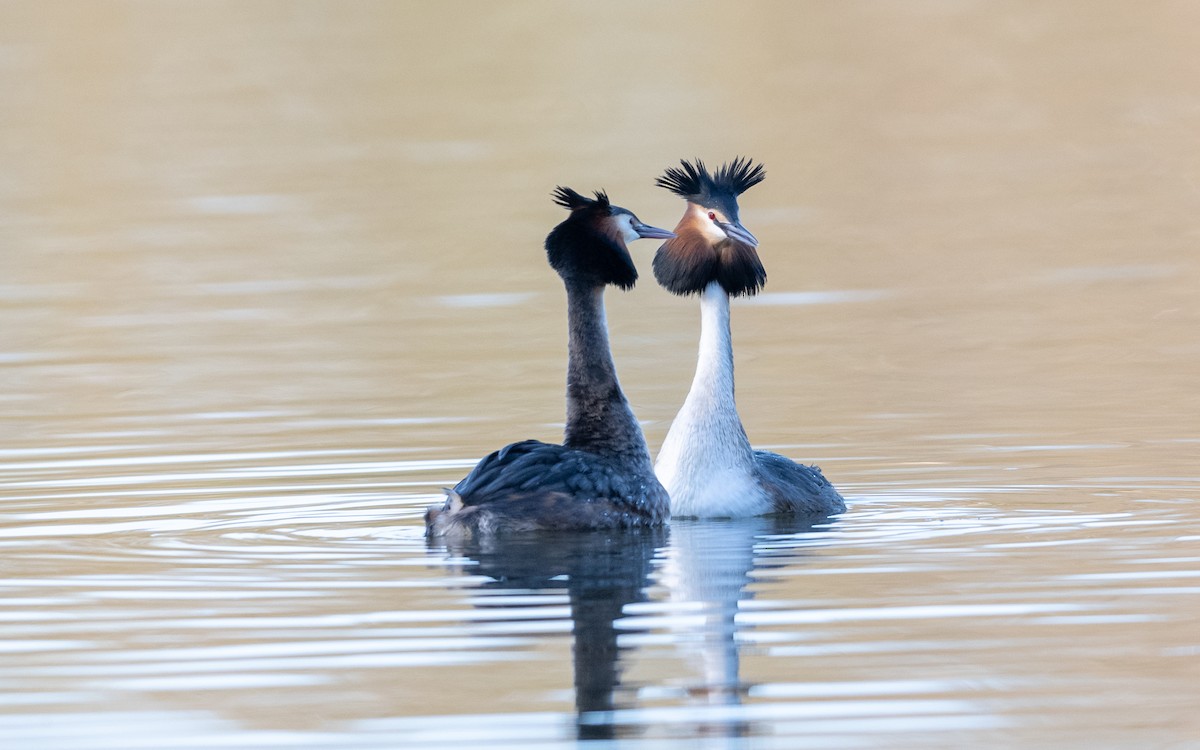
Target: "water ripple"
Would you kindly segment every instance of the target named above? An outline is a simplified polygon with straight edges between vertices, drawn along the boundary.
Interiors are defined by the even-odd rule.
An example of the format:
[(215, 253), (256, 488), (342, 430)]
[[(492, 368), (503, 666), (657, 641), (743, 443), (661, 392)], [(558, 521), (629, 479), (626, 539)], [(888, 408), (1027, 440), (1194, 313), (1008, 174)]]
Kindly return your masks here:
[[(480, 547), (428, 544), (421, 525), (423, 508), (474, 459), (427, 457), (394, 460), (381, 450), (223, 451), (164, 456), (130, 451), (12, 452), (0, 472), (13, 499), (0, 520), (0, 541), (19, 562), (0, 577), (0, 643), (8, 665), (0, 669), (0, 737), (41, 747), (82, 749), (129, 705), (197, 705), (195, 696), (211, 696), (214, 708), (196, 714), (199, 748), (223, 741), (222, 721), (242, 746), (353, 747), (488, 742), (567, 744), (577, 737), (612, 737), (649, 749), (710, 737), (778, 732), (778, 748), (804, 741), (840, 745), (860, 740), (1018, 729), (1029, 720), (1026, 691), (1040, 692), (1040, 711), (1071, 705), (1082, 688), (1069, 680), (1041, 681), (1029, 665), (1048, 661), (1079, 674), (1095, 646), (1129, 631), (1156, 634), (1155, 659), (1186, 658), (1196, 647), (1178, 603), (1198, 600), (1197, 557), (1185, 545), (1200, 529), (1176, 504), (1111, 505), (1107, 509), (1023, 500), (1090, 493), (1108, 480), (1052, 484), (954, 484), (935, 466), (878, 482), (865, 475), (847, 484), (852, 509), (842, 517), (805, 525), (771, 518), (737, 522), (675, 522), (668, 533), (621, 541), (602, 535)], [(281, 709), (299, 696), (333, 701), (349, 680), (367, 695), (387, 696), (373, 716), (322, 721), (320, 731), (252, 732), (236, 720), (242, 700)], [(513, 699), (466, 689), (482, 712), (463, 712), (450, 698), (476, 682), (481, 668), (496, 680), (521, 685)], [(166, 708), (121, 747), (189, 747), (189, 738), (161, 739), (156, 720), (173, 715), (173, 728), (192, 721)], [(17, 722), (17, 715), (43, 708), (68, 715), (91, 735)], [(1014, 638), (1036, 659), (1013, 663)], [(1200, 486), (1184, 476), (1156, 486)], [(1129, 658), (1147, 653), (1127, 640)], [(969, 664), (966, 674), (937, 665)]]

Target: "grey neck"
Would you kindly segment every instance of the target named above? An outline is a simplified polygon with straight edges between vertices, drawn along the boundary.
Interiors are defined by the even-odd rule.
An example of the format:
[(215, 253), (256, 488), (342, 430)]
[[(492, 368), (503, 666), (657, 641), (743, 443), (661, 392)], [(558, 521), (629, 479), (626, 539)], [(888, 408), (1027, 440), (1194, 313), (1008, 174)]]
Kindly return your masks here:
[(567, 413), (564, 446), (607, 455), (622, 455), (636, 458), (650, 466), (649, 454), (642, 431), (619, 385), (610, 349), (603, 299), (604, 286), (567, 280), (569, 339), (569, 351), (567, 385)]

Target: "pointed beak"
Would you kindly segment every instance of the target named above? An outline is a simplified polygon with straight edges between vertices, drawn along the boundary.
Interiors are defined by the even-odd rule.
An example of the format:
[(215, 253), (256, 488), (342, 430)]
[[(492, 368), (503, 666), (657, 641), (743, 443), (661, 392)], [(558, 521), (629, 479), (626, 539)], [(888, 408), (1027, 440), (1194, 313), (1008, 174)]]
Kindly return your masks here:
[(757, 247), (759, 243), (757, 239), (745, 228), (738, 222), (718, 222), (718, 226), (731, 238), (739, 241), (752, 247)]
[(639, 238), (654, 239), (668, 239), (673, 238), (677, 235), (671, 231), (636, 222), (631, 226), (637, 234)]

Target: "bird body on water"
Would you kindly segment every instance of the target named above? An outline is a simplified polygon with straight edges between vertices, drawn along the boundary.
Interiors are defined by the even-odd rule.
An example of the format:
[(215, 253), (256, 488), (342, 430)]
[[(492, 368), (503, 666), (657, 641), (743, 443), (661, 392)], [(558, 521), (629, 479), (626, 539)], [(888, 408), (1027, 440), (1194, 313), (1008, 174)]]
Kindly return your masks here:
[(763, 167), (740, 157), (711, 174), (699, 160), (669, 169), (656, 183), (684, 198), (688, 205), (675, 233), (656, 253), (653, 268), (659, 284), (676, 295), (700, 295), (701, 331), (697, 369), (692, 386), (663, 443), (656, 462), (656, 473), (671, 497), (671, 515), (686, 517), (741, 517), (782, 513), (811, 516), (837, 514), (845, 509), (844, 500), (817, 467), (799, 464), (782, 455), (752, 448), (736, 408), (734, 393), (734, 364), (730, 324), (730, 296), (756, 294), (766, 282), (766, 274), (757, 252), (758, 241), (740, 222), (736, 197), (766, 177)]
[(638, 277), (626, 244), (638, 238), (671, 238), (674, 233), (643, 224), (631, 211), (613, 205), (602, 191), (591, 200), (566, 187), (555, 190), (555, 201), (572, 213), (549, 234), (545, 244), (548, 260), (565, 284), (568, 301), (568, 336), (567, 415), (563, 445), (530, 440), (513, 443), (484, 457), (447, 495), (444, 502), (430, 507), (426, 514), (427, 535), (434, 537), (475, 537), (547, 529), (568, 530), (652, 527), (662, 525), (670, 515), (667, 493), (657, 479), (641, 427), (619, 385), (609, 343), (603, 296), (606, 285), (631, 288)]

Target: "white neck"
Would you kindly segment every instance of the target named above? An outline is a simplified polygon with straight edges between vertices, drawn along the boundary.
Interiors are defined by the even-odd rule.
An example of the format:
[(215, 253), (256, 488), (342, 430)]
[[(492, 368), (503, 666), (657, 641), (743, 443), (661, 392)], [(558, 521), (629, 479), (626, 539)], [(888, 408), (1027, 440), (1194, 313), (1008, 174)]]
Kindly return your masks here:
[(753, 453), (737, 412), (734, 397), (734, 368), (730, 324), (729, 297), (719, 283), (711, 282), (701, 294), (701, 330), (698, 363), (691, 389), (662, 446), (655, 467), (658, 477), (670, 495), (673, 515), (690, 516), (745, 516), (763, 512), (761, 506), (767, 501), (754, 476)]
[(726, 404), (734, 408), (734, 367), (730, 321), (730, 302), (729, 297), (718, 282), (710, 282), (701, 295), (701, 330), (697, 368), (688, 399), (702, 395), (715, 403)]
[(769, 527), (763, 518), (727, 523), (679, 522), (672, 525), (669, 544), (659, 577), (671, 601), (691, 612), (703, 612), (705, 616), (682, 620), (678, 623), (676, 649), (681, 659), (707, 688), (703, 697), (710, 705), (739, 703), (739, 660), (736, 618), (741, 600), (751, 598), (752, 594), (744, 593), (755, 563), (755, 535), (766, 532)]

